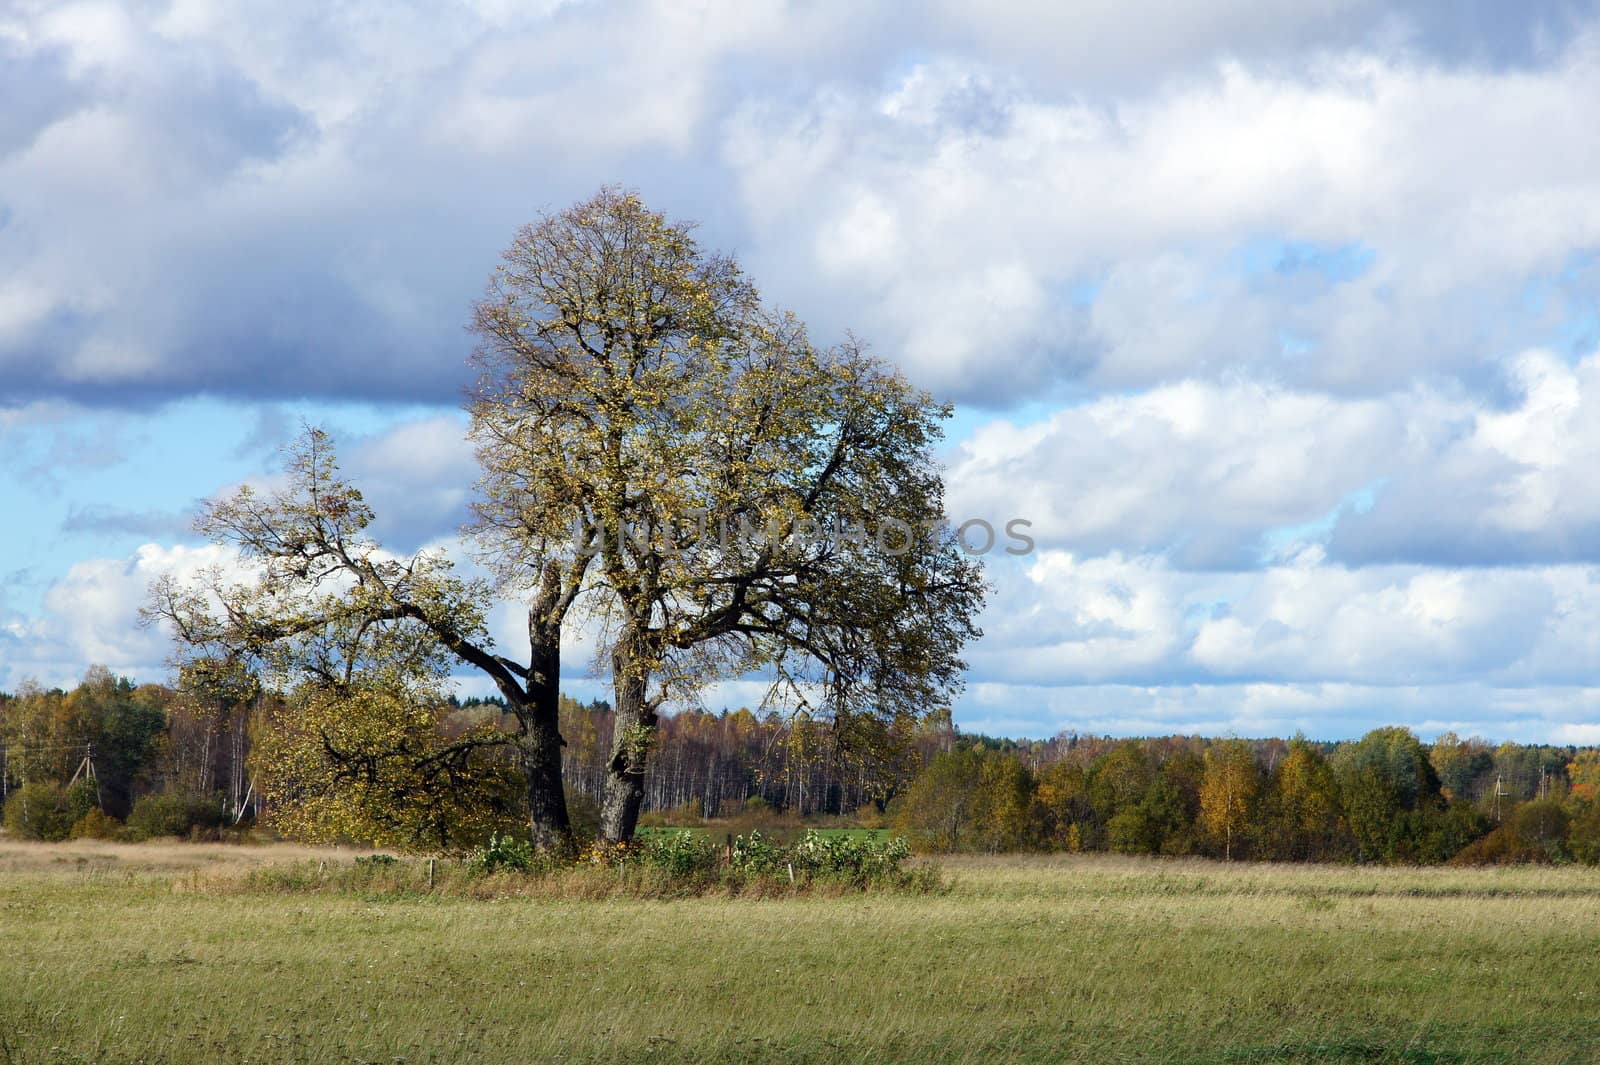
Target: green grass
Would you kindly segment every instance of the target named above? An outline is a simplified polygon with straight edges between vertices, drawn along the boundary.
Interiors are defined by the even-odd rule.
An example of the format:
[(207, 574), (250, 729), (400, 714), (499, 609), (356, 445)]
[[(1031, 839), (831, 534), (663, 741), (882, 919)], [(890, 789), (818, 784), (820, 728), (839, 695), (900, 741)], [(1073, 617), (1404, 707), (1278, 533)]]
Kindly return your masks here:
[(273, 862), (274, 848), (0, 845), (0, 1062), (151, 1062), (908, 1061), (1571, 1063), (1600, 1061), (1600, 875), (1585, 869), (1414, 870), (1238, 866), (1093, 858), (956, 859), (945, 865), (954, 885), (946, 895), (680, 901), (420, 898), (193, 892), (205, 870)]

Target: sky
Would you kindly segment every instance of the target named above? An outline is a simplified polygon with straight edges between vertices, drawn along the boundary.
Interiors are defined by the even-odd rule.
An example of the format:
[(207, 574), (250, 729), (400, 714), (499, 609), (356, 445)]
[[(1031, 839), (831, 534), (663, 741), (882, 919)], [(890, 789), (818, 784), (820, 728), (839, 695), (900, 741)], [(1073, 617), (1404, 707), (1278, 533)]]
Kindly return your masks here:
[[(459, 550), (476, 472), (463, 436), (468, 310), (517, 227), (614, 183), (634, 188), (657, 210), (698, 222), (701, 242), (736, 255), (771, 302), (796, 311), (824, 341), (851, 331), (957, 409), (943, 453), (952, 519), (1029, 520), (1036, 551), (989, 566), (993, 590), (954, 717), (963, 729), (1037, 738), (1061, 732), (1354, 736), (1382, 723), (1516, 740), (1600, 743), (1600, 5), (1563, 2), (1312, 0), (1083, 0), (1076, 3), (699, 2), (0, 0), (0, 688), (72, 684), (95, 662), (145, 681), (166, 678), (167, 637), (135, 621), (150, 580), (226, 560), (188, 528), (199, 502), (272, 473), (301, 424), (327, 427), (392, 548)], [(606, 686), (571, 652), (570, 691), (600, 695)], [(501, 644), (517, 646), (516, 604), (495, 610)], [(749, 697), (733, 683), (706, 695), (712, 708)]]

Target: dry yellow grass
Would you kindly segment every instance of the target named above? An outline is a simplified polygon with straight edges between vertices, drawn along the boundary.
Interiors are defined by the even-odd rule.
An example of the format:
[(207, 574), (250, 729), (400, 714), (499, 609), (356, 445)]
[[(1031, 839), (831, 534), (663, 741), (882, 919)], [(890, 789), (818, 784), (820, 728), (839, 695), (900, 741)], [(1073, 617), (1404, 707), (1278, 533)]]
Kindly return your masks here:
[(51, 844), (14, 840), (0, 833), (0, 875), (13, 874), (120, 872), (142, 877), (168, 877), (174, 874), (200, 871), (234, 873), (270, 866), (303, 861), (351, 861), (355, 856), (373, 853), (366, 849), (315, 847), (276, 842), (251, 845), (182, 842), (177, 840), (125, 843), (95, 840), (80, 840)]

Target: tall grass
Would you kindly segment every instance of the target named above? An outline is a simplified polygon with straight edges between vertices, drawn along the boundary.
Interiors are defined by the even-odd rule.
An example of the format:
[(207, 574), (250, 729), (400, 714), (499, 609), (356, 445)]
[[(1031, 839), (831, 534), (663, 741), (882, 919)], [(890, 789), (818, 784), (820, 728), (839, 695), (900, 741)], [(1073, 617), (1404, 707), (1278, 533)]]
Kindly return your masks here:
[(0, 848), (0, 1062), (424, 1062), (635, 1061), (1435, 1062), (1574, 1063), (1600, 1061), (1600, 876), (1586, 869), (1390, 869), (1248, 866), (1083, 857), (956, 859), (945, 862), (946, 893), (657, 898), (600, 893), (456, 895), (417, 889), (418, 864), (360, 866), (369, 883), (277, 891), (281, 877), (346, 877), (354, 856), (292, 850), (280, 864), (268, 849), (185, 862), (184, 847), (160, 848), (143, 869), (136, 850), (84, 865), (76, 843), (22, 857)]

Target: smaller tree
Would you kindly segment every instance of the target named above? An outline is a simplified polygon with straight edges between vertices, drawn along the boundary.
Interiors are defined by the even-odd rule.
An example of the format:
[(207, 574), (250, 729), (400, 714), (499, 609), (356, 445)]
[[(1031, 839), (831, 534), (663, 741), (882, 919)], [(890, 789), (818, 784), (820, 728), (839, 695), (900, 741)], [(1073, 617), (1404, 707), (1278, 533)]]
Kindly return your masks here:
[(480, 843), (492, 834), (510, 835), (518, 831), (524, 819), (516, 767), (509, 758), (494, 759), (490, 752), (509, 751), (493, 725), (480, 725), (461, 735), (447, 736), (440, 725), (449, 708), (443, 700), (374, 685), (335, 689), (306, 684), (271, 710), (255, 753), (267, 799), (276, 810), (275, 824), (289, 836), (314, 841), (354, 840), (379, 846), (428, 846), (449, 850)]
[(1200, 791), (1201, 814), (1204, 827), (1222, 845), (1225, 860), (1231, 860), (1236, 841), (1240, 840), (1249, 825), (1260, 789), (1260, 773), (1252, 747), (1245, 740), (1231, 739), (1219, 742), (1207, 750), (1205, 757), (1206, 768)]
[[(1110, 823), (1121, 814), (1137, 807), (1143, 800), (1154, 777), (1154, 769), (1144, 744), (1135, 740), (1127, 740), (1117, 744), (1090, 764), (1088, 776), (1088, 794), (1094, 815), (1096, 832), (1084, 843), (1097, 847), (1106, 845)], [(1121, 835), (1126, 837), (1129, 827), (1125, 823)]]
[(67, 838), (75, 820), (66, 789), (59, 784), (45, 781), (30, 781), (10, 794), (4, 808), (4, 821), (8, 832), (20, 839), (47, 841), (59, 841)]
[[(449, 827), (474, 823), (466, 811), (500, 795), (508, 763), (523, 772), (522, 807), (539, 844), (558, 847), (570, 839), (561, 782), (555, 670), (523, 666), (494, 652), (484, 621), (487, 586), (454, 576), (449, 561), (435, 552), (403, 557), (384, 551), (366, 532), (374, 516), (357, 489), (341, 479), (327, 434), (309, 428), (289, 453), (287, 486), (266, 496), (246, 487), (205, 507), (196, 527), (218, 542), (235, 547), (253, 573), (237, 581), (214, 569), (190, 584), (164, 578), (153, 585), (145, 619), (166, 621), (174, 630), (185, 675), (219, 680), (257, 672), (268, 686), (296, 695), (264, 732), (254, 765), (285, 826), (315, 838), (342, 836), (389, 842), (454, 843)], [(440, 727), (446, 677), (456, 661), (475, 666), (495, 680), (516, 724), (510, 732), (487, 726), (451, 736)], [(504, 805), (491, 802), (482, 816), (496, 820)], [(561, 598), (558, 579), (540, 593)]]
[(1513, 827), (1518, 837), (1529, 847), (1548, 860), (1566, 857), (1566, 848), (1571, 829), (1571, 816), (1561, 803), (1554, 800), (1536, 800), (1519, 805), (1513, 819)]
[(1595, 802), (1600, 796), (1600, 749), (1591, 748), (1578, 752), (1566, 768), (1569, 784), (1569, 799), (1578, 804)]
[(1034, 789), (1033, 777), (1019, 759), (1003, 752), (987, 752), (982, 755), (973, 809), (976, 847), (991, 853), (1021, 849), (1028, 843), (1032, 828), (1031, 813)]
[(1263, 820), (1268, 851), (1274, 857), (1300, 861), (1332, 858), (1340, 851), (1340, 810), (1337, 788), (1332, 770), (1319, 750), (1298, 735), (1290, 743), (1288, 751), (1274, 769), (1264, 799), (1266, 810)]
[(1047, 844), (1070, 851), (1082, 849), (1085, 826), (1091, 825), (1093, 813), (1089, 797), (1086, 773), (1082, 766), (1067, 759), (1061, 759), (1050, 764), (1039, 773), (1035, 794), (1036, 816)]
[(982, 775), (982, 754), (973, 748), (964, 747), (936, 754), (893, 807), (895, 828), (930, 850), (946, 852), (973, 846), (970, 837), (975, 828), (975, 802)]

